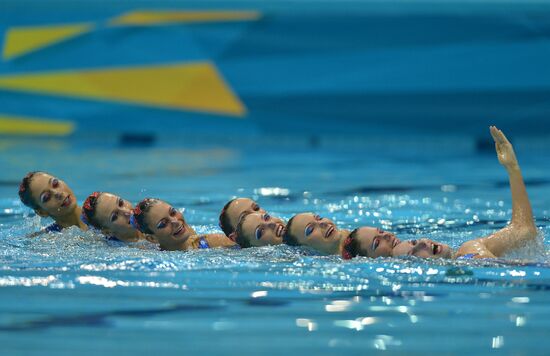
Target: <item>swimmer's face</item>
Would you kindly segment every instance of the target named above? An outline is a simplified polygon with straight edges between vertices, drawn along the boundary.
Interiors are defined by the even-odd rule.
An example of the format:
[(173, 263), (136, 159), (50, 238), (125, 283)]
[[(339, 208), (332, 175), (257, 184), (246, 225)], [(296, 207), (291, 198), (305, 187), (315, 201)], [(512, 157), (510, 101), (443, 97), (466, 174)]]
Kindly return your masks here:
[(107, 234), (111, 234), (124, 241), (136, 241), (139, 237), (139, 233), (130, 223), (130, 218), (133, 207), (131, 203), (116, 195), (108, 193), (103, 193), (97, 198), (95, 218), (101, 227)]
[(280, 218), (272, 217), (266, 213), (255, 212), (243, 216), (239, 230), (239, 237), (246, 240), (253, 247), (257, 247), (271, 245), (277, 245), (282, 244), (285, 231), (285, 224)]
[(254, 200), (247, 198), (237, 198), (231, 202), (226, 210), (226, 214), (233, 231), (235, 230), (241, 218), (245, 215), (252, 212), (265, 213), (265, 210), (261, 208)]
[(323, 218), (318, 215), (311, 213), (302, 213), (294, 216), (291, 224), (289, 233), (297, 239), (299, 244), (311, 247), (315, 249), (322, 250), (332, 249), (340, 240), (340, 235), (338, 230), (333, 222), (327, 218)]
[(196, 234), (194, 230), (186, 223), (182, 213), (165, 202), (161, 201), (151, 207), (146, 214), (145, 218), (145, 222), (162, 248), (169, 249), (176, 249), (191, 236)]
[(395, 235), (389, 232), (386, 232), (380, 229), (372, 227), (362, 227), (357, 230), (355, 237), (358, 243), (359, 247), (358, 255), (362, 256), (366, 256), (374, 258), (379, 257), (387, 257), (392, 256), (392, 249), (401, 242)]
[(57, 178), (46, 173), (36, 173), (33, 177), (30, 183), (30, 189), (32, 197), (36, 201), (39, 208), (36, 210), (38, 214), (42, 216), (61, 217), (68, 215), (74, 212), (77, 206), (77, 202), (73, 192), (72, 191), (65, 182)]
[(448, 245), (439, 243), (428, 239), (421, 239), (419, 240), (414, 240), (404, 241), (400, 243), (393, 249), (392, 254), (394, 256), (401, 256), (406, 255), (419, 257), (424, 258), (451, 258), (452, 253), (450, 248)]

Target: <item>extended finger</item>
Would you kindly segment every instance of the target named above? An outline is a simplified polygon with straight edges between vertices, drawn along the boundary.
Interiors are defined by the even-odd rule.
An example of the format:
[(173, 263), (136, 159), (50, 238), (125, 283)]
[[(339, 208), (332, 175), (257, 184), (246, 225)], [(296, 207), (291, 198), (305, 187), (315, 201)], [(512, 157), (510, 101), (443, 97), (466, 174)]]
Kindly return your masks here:
[(495, 127), (494, 133), (495, 141), (500, 144), (504, 144), (509, 142), (507, 140), (506, 138), (502, 132), (502, 131), (498, 129)]
[(501, 137), (503, 143), (510, 144), (510, 143), (507, 138), (501, 130), (498, 130), (499, 133)]
[(490, 126), (490, 132), (495, 142), (497, 142), (497, 130), (495, 126)]

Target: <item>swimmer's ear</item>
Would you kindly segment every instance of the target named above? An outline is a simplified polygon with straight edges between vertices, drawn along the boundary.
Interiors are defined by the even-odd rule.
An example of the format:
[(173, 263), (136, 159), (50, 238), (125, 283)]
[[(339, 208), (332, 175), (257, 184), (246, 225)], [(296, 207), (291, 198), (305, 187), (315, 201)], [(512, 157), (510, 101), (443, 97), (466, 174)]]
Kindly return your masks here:
[(34, 209), (35, 213), (41, 217), (49, 217), (49, 214), (43, 210), (41, 209)]
[(151, 235), (146, 234), (145, 237), (146, 240), (154, 244), (159, 244), (158, 240), (153, 236)]
[(236, 232), (232, 232), (232, 233), (228, 235), (228, 238), (235, 242), (236, 242), (237, 234)]

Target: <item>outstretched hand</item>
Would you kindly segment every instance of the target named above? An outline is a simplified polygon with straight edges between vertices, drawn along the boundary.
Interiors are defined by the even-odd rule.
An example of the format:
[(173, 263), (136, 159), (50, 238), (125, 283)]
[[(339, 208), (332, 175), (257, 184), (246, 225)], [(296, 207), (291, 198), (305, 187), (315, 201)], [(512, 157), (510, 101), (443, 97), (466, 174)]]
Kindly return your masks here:
[(507, 168), (513, 168), (518, 167), (518, 164), (513, 147), (501, 130), (500, 130), (494, 126), (491, 126), (490, 129), (491, 134), (495, 142), (496, 151), (498, 159), (501, 164)]

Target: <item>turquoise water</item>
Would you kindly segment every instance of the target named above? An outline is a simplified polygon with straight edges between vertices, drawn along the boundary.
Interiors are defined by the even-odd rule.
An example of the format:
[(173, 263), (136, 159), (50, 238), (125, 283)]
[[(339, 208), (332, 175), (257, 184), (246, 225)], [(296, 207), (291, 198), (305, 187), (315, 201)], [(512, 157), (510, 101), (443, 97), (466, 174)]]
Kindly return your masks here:
[[(393, 141), (383, 138), (352, 142), (326, 137), (309, 145), (289, 138), (224, 145), (213, 143), (126, 148), (110, 143), (35, 140), (31, 142), (2, 141), (0, 162), (4, 168), (0, 188), (0, 338), (5, 354), (70, 354), (178, 352), (188, 354), (325, 354), (364, 354), (373, 350), (396, 352), (485, 352), (496, 348), (512, 354), (547, 354), (550, 308), (550, 255), (530, 247), (502, 261), (432, 261), (413, 259), (377, 259), (359, 258), (345, 262), (334, 256), (313, 256), (300, 249), (284, 246), (224, 251), (160, 252), (153, 245), (113, 246), (94, 233), (75, 230), (28, 239), (24, 235), (50, 223), (33, 215), (17, 201), (17, 183), (28, 170), (46, 170), (61, 177), (72, 187), (80, 202), (93, 190), (113, 191), (134, 202), (148, 196), (163, 198), (184, 210), (187, 220), (201, 232), (217, 231), (217, 215), (226, 201), (235, 196), (251, 196), (273, 214), (287, 219), (296, 212), (313, 211), (333, 219), (342, 229), (363, 225), (379, 225), (405, 239), (426, 236), (458, 247), (461, 243), (504, 226), (511, 215), (511, 204), (505, 171), (499, 165), (490, 146), (480, 151), (473, 142), (449, 138), (420, 142)], [(520, 139), (516, 146), (542, 239), (549, 231), (550, 184), (547, 146)]]

